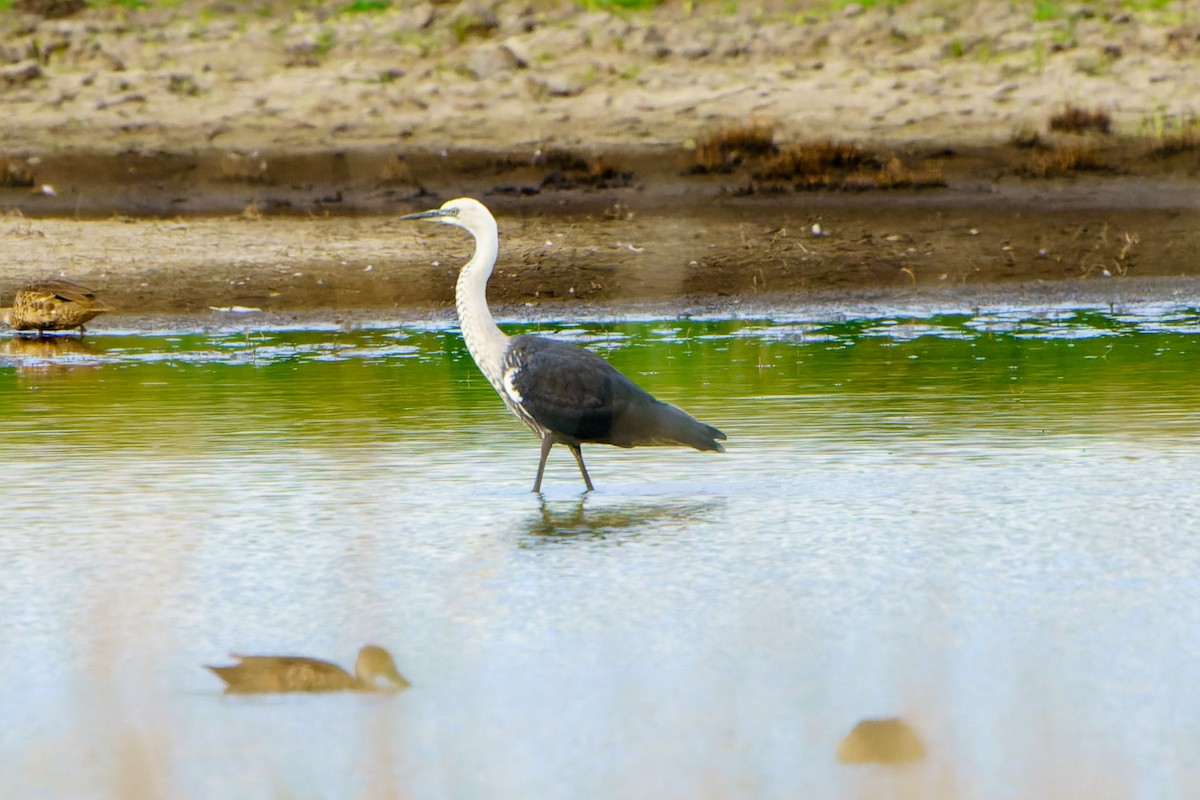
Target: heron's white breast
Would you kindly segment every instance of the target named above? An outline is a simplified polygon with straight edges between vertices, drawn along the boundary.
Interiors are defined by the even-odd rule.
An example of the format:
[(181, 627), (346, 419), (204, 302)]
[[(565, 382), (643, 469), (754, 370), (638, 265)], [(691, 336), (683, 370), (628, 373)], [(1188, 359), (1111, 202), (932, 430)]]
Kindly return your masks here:
[(509, 368), (504, 371), (502, 385), (504, 393), (516, 404), (521, 404), (523, 399), (521, 394), (515, 385), (515, 380), (521, 370), (518, 368)]

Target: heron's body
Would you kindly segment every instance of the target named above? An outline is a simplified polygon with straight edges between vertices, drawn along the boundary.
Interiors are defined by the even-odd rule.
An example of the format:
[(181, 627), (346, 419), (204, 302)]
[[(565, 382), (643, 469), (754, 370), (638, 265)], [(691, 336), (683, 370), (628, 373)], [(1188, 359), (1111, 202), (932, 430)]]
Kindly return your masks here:
[(582, 458), (580, 444), (599, 443), (625, 447), (649, 445), (684, 445), (700, 450), (721, 451), (725, 434), (713, 427), (700, 422), (677, 407), (655, 399), (594, 353), (570, 344), (533, 335), (507, 336), (497, 326), (486, 303), (486, 286), (498, 255), (498, 234), (494, 218), (483, 205), (468, 197), (449, 201), (438, 209), (404, 217), (408, 219), (429, 218), (466, 229), (476, 238), (476, 252), (460, 273), (456, 288), (456, 305), (464, 340), (475, 362), (510, 410), (542, 439), (541, 457), (533, 490), (539, 492), (547, 456), (555, 443), (563, 443), (572, 451), (588, 489), (593, 487)]
[[(398, 671), (390, 654), (383, 648), (368, 644), (360, 650), (353, 675), (338, 665), (318, 659), (294, 656), (255, 656), (231, 654), (239, 663), (228, 666), (206, 666), (226, 683), (227, 693), (263, 693), (308, 692), (400, 690), (408, 687), (409, 683)], [(380, 685), (380, 679), (385, 679), (386, 685)]]
[(63, 279), (54, 279), (27, 285), (16, 292), (12, 307), (0, 309), (0, 320), (19, 331), (58, 331), (79, 328), (98, 315), (112, 309), (108, 305), (99, 300), (93, 290)]

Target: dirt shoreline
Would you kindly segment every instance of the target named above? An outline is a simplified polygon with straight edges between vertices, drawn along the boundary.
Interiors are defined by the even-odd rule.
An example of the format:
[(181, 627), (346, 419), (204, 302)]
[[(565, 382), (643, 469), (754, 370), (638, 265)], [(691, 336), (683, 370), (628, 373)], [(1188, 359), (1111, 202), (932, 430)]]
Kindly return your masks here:
[[(641, 211), (635, 201), (605, 200), (613, 205), (597, 212), (501, 214), (502, 250), (488, 294), (497, 306), (646, 303), (675, 299), (698, 307), (764, 295), (802, 300), (811, 293), (871, 289), (903, 290), (1076, 279), (1118, 282), (1141, 276), (1197, 277), (1200, 230), (1195, 213), (1172, 208), (1032, 210), (1025, 207), (889, 206), (833, 208), (810, 204), (763, 206), (745, 198), (689, 210)], [(99, 220), (9, 218), (0, 223), (0, 256), (6, 276), (23, 280), (61, 273), (101, 289), (114, 307), (141, 313), (190, 313), (214, 307), (244, 306), (274, 312), (319, 308), (352, 309), (435, 308), (451, 304), (455, 269), (471, 255), (470, 238), (450, 228), (397, 221), (393, 216), (251, 216), (151, 219), (116, 217)]]
[[(15, 112), (1, 119), (0, 290), (54, 274), (93, 285), (127, 315), (204, 314), (209, 308), (252, 307), (267, 315), (327, 311), (331, 316), (446, 307), (453, 287), (452, 267), (470, 254), (462, 235), (394, 222), (394, 215), (465, 194), (484, 199), (500, 219), (502, 250), (490, 297), (511, 309), (676, 302), (694, 309), (773, 299), (796, 303), (821, 293), (906, 292), (1038, 282), (1200, 277), (1200, 141), (1195, 124), (1200, 85), (1189, 77), (1200, 49), (1200, 30), (1182, 5), (1131, 13), (1116, 3), (1064, 8), (1058, 17), (1036, 20), (1023, 9), (984, 3), (975, 14), (931, 0), (887, 8), (777, 2), (754, 10), (694, 11), (674, 2), (632, 14), (593, 12), (571, 3), (417, 3), (363, 15), (323, 2), (283, 15), (268, 2), (229, 10), (186, 1), (167, 9), (92, 8), (62, 21), (9, 13), (0, 23), (3, 97)], [(853, 162), (799, 175), (779, 174), (776, 160), (809, 141), (853, 146)], [(704, 160), (710, 137), (736, 123), (770, 131), (771, 151), (758, 157), (732, 149)], [(1085, 101), (1108, 121), (1076, 132), (1049, 131), (1047, 121), (1057, 109)]]

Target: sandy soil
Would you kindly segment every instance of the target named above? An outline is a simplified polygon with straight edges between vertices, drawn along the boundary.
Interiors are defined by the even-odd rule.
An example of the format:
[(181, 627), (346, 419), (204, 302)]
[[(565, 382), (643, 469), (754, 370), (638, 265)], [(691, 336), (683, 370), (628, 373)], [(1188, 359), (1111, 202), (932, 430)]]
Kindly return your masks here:
[[(1070, 6), (1039, 20), (1026, 4), (913, 1), (895, 8), (795, 3), (667, 3), (649, 12), (609, 13), (566, 3), (400, 3), (385, 12), (345, 13), (346, 3), (216, 5), (185, 0), (169, 9), (91, 8), (61, 20), (3, 11), (0, 18), (0, 92), (10, 113), (0, 119), (0, 289), (54, 273), (89, 283), (130, 314), (195, 313), (211, 307), (248, 306), (268, 311), (440, 307), (450, 300), (453, 267), (470, 251), (462, 236), (394, 222), (393, 215), (465, 193), (482, 197), (499, 215), (504, 245), (492, 297), (504, 305), (643, 302), (681, 298), (692, 305), (880, 288), (906, 291), (1033, 281), (1197, 275), (1200, 239), (1200, 82), (1193, 78), (1200, 47), (1200, 14), (1185, 2), (1131, 12), (1117, 2)], [(778, 158), (829, 139), (853, 147), (854, 159), (799, 176), (777, 171)], [(769, 134), (769, 153), (720, 146), (714, 132), (748, 123)], [(1048, 121), (1071, 103), (1103, 118), (1081, 132), (1051, 132)]]

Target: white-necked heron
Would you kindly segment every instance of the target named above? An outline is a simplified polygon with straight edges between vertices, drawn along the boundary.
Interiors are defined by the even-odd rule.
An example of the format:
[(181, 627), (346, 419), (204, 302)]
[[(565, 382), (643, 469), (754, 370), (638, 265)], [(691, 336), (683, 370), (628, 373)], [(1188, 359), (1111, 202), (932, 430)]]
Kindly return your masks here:
[(447, 201), (440, 208), (400, 217), (405, 220), (426, 219), (461, 227), (473, 235), (476, 245), (472, 258), (461, 268), (456, 287), (456, 304), (463, 338), (473, 359), (510, 410), (541, 438), (541, 454), (533, 491), (539, 492), (548, 455), (555, 443), (565, 444), (573, 454), (589, 492), (594, 488), (581, 455), (581, 443), (599, 443), (625, 447), (648, 445), (681, 445), (707, 451), (722, 451), (725, 434), (643, 390), (594, 353), (571, 344), (532, 335), (506, 336), (496, 324), (487, 305), (486, 286), (498, 255), (498, 233), (495, 219), (484, 205), (469, 197)]

